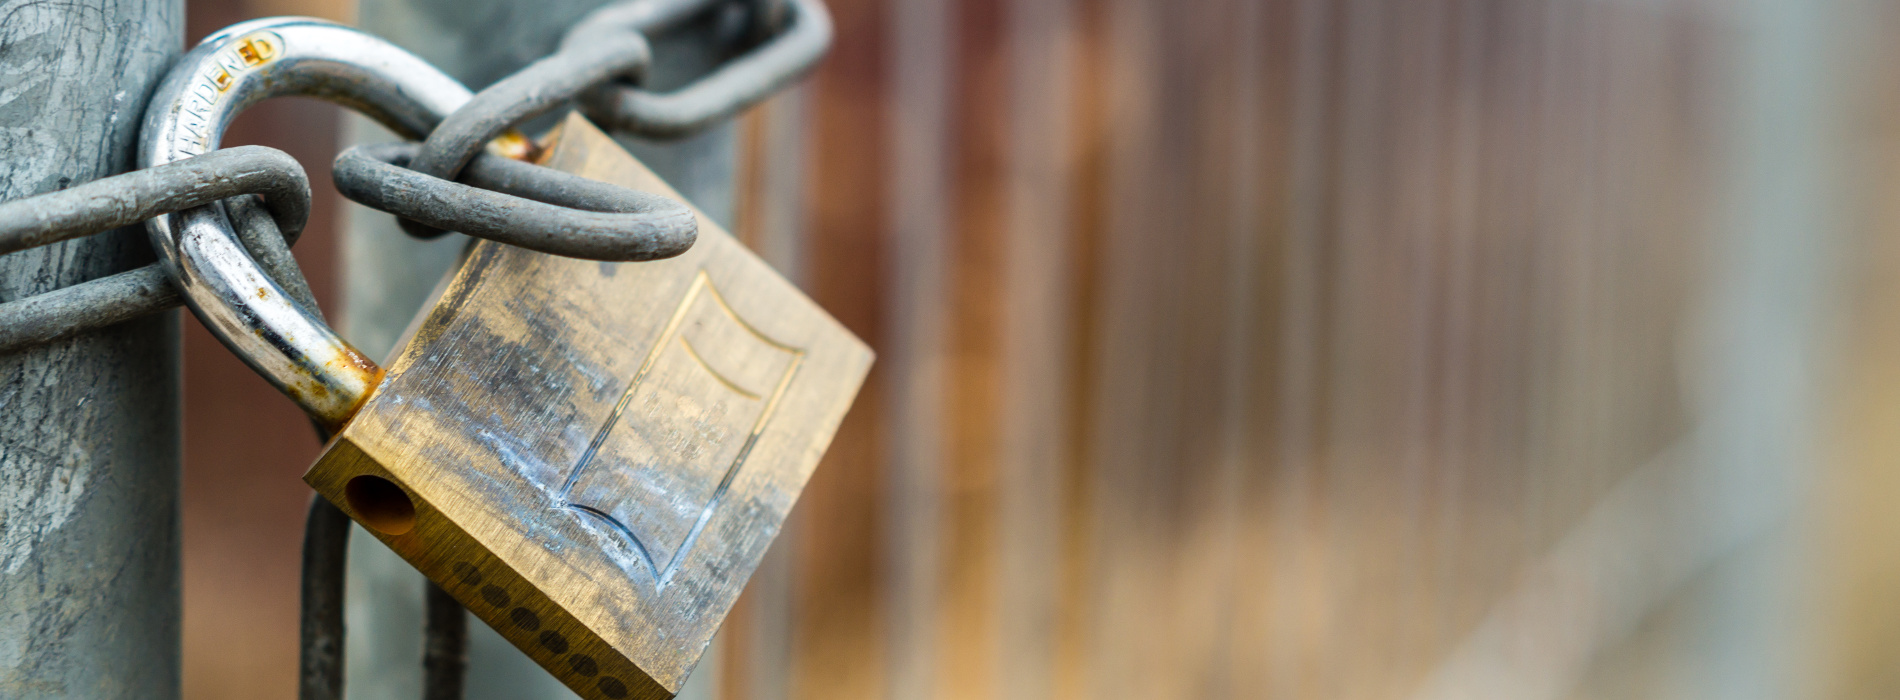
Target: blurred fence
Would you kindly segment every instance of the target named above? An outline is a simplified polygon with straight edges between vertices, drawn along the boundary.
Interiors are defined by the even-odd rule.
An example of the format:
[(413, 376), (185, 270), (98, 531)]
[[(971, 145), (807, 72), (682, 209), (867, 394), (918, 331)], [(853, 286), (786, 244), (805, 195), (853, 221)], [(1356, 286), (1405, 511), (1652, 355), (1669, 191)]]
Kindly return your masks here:
[[(810, 120), (807, 177), (778, 183), (810, 197), (812, 213), (800, 231), (747, 229), (759, 245), (794, 250), (799, 278), (882, 354), (873, 381), (804, 498), (778, 556), (727, 629), (724, 691), (729, 698), (1199, 697), (1382, 698), (1786, 697), (1878, 681), (1834, 662), (1827, 615), (1811, 616), (1804, 541), (1817, 475), (1812, 434), (1825, 415), (1817, 362), (1846, 307), (1828, 273), (1840, 250), (1838, 127), (1866, 26), (1831, 4), (1556, 1), (833, 0), (841, 44), (798, 108)], [(755, 156), (780, 147), (755, 123)]]
[[(1889, 506), (1900, 476), (1900, 211), (1900, 110), (1896, 10), (1870, 4), (1621, 0), (831, 0), (839, 41), (817, 77), (742, 119), (735, 231), (880, 351), (871, 382), (724, 632), (704, 686), (717, 698), (1236, 698), (1447, 699), (1892, 697), (1900, 693), (1900, 511)], [(293, 618), (294, 531), (235, 529), (190, 475), (237, 475), (282, 446), (246, 438), (235, 417), (190, 415), (187, 461), (229, 465), (187, 466), (187, 684), (198, 698), (290, 689), (295, 630), (257, 622)], [(297, 455), (269, 478), (273, 504), (300, 501)]]

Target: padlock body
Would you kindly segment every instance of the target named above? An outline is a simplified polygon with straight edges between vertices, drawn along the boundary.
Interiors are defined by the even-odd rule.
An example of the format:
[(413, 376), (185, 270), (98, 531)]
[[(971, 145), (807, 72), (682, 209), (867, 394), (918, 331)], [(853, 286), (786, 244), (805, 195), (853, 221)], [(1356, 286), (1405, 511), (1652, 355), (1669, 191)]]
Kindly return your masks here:
[[(417, 322), (383, 382), (305, 476), (307, 482), (574, 690), (587, 698), (670, 697), (677, 693), (764, 554), (854, 398), (873, 357), (867, 346), (702, 214), (698, 243), (681, 257), (655, 262), (613, 264), (555, 257), (485, 241), (474, 244)], [(542, 163), (581, 175), (678, 198), (677, 194), (586, 121), (575, 116), (563, 124)]]

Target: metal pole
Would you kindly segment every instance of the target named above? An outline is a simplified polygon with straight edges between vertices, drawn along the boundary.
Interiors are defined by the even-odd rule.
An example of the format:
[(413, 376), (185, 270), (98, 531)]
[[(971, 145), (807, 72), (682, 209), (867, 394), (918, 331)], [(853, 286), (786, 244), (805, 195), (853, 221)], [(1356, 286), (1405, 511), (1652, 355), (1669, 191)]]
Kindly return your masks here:
[[(361, 0), (358, 25), (412, 51), (477, 90), (554, 51), (562, 34), (578, 19), (607, 0), (547, 0), (529, 5), (507, 0)], [(351, 537), (346, 606), (348, 697), (364, 700), (408, 700), (422, 696), (423, 627), (427, 609), (424, 579), (371, 536)], [(457, 235), (426, 243), (406, 237), (388, 215), (351, 205), (345, 235), (344, 331), (365, 353), (384, 358), (442, 274), (453, 264), (464, 239)], [(734, 128), (729, 123), (682, 141), (661, 144), (625, 142), (638, 157), (714, 219), (728, 226), (733, 222)], [(559, 682), (478, 621), (469, 625), (466, 696), (470, 700), (574, 697)], [(648, 82), (663, 90), (702, 74), (718, 57), (706, 37), (687, 32), (656, 45), (659, 60)], [(714, 697), (709, 685), (719, 675), (716, 642), (679, 697), (688, 699)], [(344, 139), (352, 144), (396, 140), (368, 120), (352, 116)], [(535, 123), (551, 125), (558, 114)]]
[[(178, 315), (168, 313), (0, 357), (0, 698), (177, 698), (180, 693), (180, 571), (178, 502), (180, 451)], [(0, 199), (9, 200), (55, 190), (128, 170), (146, 98), (182, 46), (183, 0), (74, 0), (58, 3), (0, 0)], [(152, 260), (142, 231), (124, 230), (0, 257), (0, 301), (9, 301), (129, 269)]]

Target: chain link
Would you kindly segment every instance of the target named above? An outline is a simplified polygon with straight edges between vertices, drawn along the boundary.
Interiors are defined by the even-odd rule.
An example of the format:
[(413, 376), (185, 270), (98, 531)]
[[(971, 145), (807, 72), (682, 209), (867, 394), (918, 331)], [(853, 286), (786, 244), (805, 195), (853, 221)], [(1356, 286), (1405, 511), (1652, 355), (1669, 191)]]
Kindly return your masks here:
[[(631, 30), (591, 32), (585, 41), (564, 40), (554, 54), (533, 63), (474, 95), (467, 103), (443, 120), (424, 142), (420, 150), (407, 167), (429, 177), (451, 180), (494, 138), (517, 125), (569, 102), (579, 93), (623, 75), (635, 73), (645, 67), (650, 58), (650, 48), (644, 36)], [(416, 237), (433, 238), (446, 232), (400, 213), (403, 229)]]
[[(581, 97), (581, 111), (604, 128), (653, 138), (678, 138), (700, 131), (758, 103), (811, 71), (829, 48), (834, 33), (830, 16), (821, 0), (786, 0), (782, 3), (752, 3), (756, 26), (781, 25), (777, 32), (758, 46), (676, 91), (660, 93), (634, 85), (607, 84)], [(583, 19), (570, 33), (570, 37), (594, 31), (595, 27), (625, 26), (648, 35), (672, 29), (688, 15), (685, 11), (665, 12), (659, 8), (669, 3), (635, 1), (606, 7)]]
[(639, 261), (666, 258), (685, 252), (696, 239), (696, 218), (688, 207), (667, 197), (640, 192), (481, 152), (464, 169), (462, 182), (448, 181), (407, 167), (427, 145), (392, 143), (350, 148), (338, 157), (333, 173), (339, 192), (361, 204), (429, 225), (561, 256), (610, 261)]
[[(310, 188), (304, 171), (293, 158), (279, 150), (258, 146), (247, 146), (221, 150), (178, 162), (104, 178), (59, 191), (0, 204), (0, 255), (133, 225), (155, 216), (245, 195), (263, 195), (262, 211), (267, 211), (277, 248), (285, 248), (301, 234), (310, 210)], [(183, 301), (160, 264), (154, 264), (0, 305), (0, 355), (65, 338), (179, 306)], [(257, 256), (271, 261), (289, 257), (266, 247), (263, 236), (244, 236), (246, 246)], [(277, 265), (277, 275), (292, 274), (301, 279), (293, 264), (287, 269)], [(240, 204), (248, 213), (259, 204), (247, 199)]]

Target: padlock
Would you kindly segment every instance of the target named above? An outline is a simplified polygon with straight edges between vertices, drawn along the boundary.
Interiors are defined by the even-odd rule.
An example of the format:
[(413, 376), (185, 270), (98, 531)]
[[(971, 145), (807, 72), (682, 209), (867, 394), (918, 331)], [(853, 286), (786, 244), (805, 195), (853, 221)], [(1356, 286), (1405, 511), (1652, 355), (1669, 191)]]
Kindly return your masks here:
[[(153, 236), (206, 325), (317, 417), (340, 427), (304, 480), (584, 698), (668, 698), (678, 692), (772, 540), (848, 409), (873, 359), (868, 347), (709, 219), (696, 213), (699, 239), (684, 255), (652, 262), (614, 263), (558, 257), (488, 241), (473, 243), (414, 323), (385, 373), (284, 297), (246, 258), (209, 259), (230, 231), (214, 214), (152, 223)], [(447, 93), (433, 76), (418, 80), (419, 60), (346, 27), (281, 21), (245, 24), (214, 37), (183, 58), (159, 95), (185, 105), (187, 96), (212, 95), (193, 121), (158, 114), (147, 121), (145, 154), (211, 149), (234, 111), (265, 96), (296, 90), (302, 71), (325, 76), (321, 93), (357, 105), (373, 89), (383, 116), (443, 112), (454, 107), (453, 94), (429, 104), (424, 87)], [(570, 115), (550, 140), (542, 164), (606, 182), (677, 198), (673, 191), (584, 119)], [(337, 88), (339, 71), (360, 71), (364, 95)]]
[[(569, 686), (610, 698), (668, 696), (677, 692), (761, 558), (848, 408), (872, 358), (866, 346), (702, 214), (698, 243), (679, 258), (615, 264), (556, 257), (486, 241), (474, 245), (388, 368), (388, 375), (304, 479)], [(574, 114), (561, 124), (543, 164), (633, 189), (678, 195), (586, 120)]]

